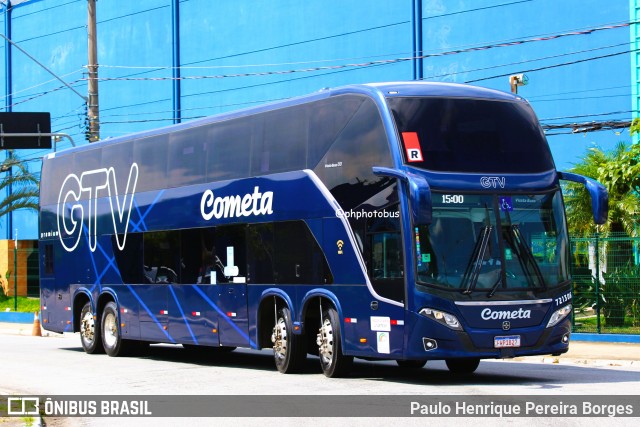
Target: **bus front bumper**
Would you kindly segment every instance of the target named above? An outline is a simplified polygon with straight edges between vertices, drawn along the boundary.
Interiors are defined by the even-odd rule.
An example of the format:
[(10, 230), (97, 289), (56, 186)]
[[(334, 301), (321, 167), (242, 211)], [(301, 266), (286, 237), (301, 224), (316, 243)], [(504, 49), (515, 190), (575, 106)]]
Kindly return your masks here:
[(571, 331), (571, 323), (569, 318), (565, 319), (553, 327), (546, 328), (542, 325), (534, 327), (512, 329), (507, 331), (496, 329), (475, 329), (464, 326), (464, 330), (460, 331), (453, 330), (443, 325), (420, 316), (415, 316), (412, 321), (411, 333), (408, 337), (405, 359), (429, 359), (433, 360), (459, 358), (496, 359), (538, 355), (559, 355), (568, 351)]

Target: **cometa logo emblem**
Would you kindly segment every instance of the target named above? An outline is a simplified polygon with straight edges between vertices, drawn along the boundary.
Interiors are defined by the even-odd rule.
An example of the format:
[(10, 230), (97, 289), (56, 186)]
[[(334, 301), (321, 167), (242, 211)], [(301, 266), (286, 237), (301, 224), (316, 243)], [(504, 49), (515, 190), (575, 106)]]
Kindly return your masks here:
[(498, 311), (494, 311), (489, 308), (484, 308), (481, 313), (481, 318), (484, 320), (502, 320), (525, 319), (531, 319), (531, 310), (523, 310), (521, 307), (517, 310), (508, 311), (506, 310)]
[(249, 216), (253, 215), (257, 216), (264, 215), (269, 215), (273, 213), (272, 205), (273, 203), (273, 192), (269, 191), (262, 193), (257, 185), (252, 193), (245, 194), (244, 196), (236, 195), (220, 197), (216, 197), (212, 190), (207, 190), (203, 193), (200, 204), (201, 214), (204, 220), (208, 221), (215, 217), (216, 219)]
[(502, 329), (506, 331), (510, 330), (511, 326), (510, 322), (508, 321), (504, 321), (502, 324)]

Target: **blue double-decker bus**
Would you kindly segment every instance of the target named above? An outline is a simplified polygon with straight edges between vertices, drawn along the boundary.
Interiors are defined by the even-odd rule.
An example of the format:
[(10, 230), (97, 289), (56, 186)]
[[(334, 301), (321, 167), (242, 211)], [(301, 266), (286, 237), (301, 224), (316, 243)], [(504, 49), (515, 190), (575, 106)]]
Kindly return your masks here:
[(348, 373), (354, 357), (396, 361), (402, 368), (420, 368), (430, 359), (444, 359), (452, 372), (474, 372), (480, 360), (567, 352), (569, 343), (572, 288), (569, 271), (570, 248), (559, 180), (582, 182), (591, 194), (595, 222), (603, 223), (608, 213), (605, 188), (590, 179), (556, 170), (545, 136), (529, 104), (518, 96), (472, 86), (421, 82), (402, 82), (351, 86), (324, 90), (307, 96), (96, 143), (46, 156), (42, 164), (40, 234), (42, 315), (45, 329), (58, 332), (79, 332), (84, 351), (119, 356), (152, 343), (171, 343), (220, 351), (243, 347), (255, 349), (272, 348), (277, 369), (284, 373), (300, 371), (308, 354), (319, 355), (321, 370), (330, 378)]

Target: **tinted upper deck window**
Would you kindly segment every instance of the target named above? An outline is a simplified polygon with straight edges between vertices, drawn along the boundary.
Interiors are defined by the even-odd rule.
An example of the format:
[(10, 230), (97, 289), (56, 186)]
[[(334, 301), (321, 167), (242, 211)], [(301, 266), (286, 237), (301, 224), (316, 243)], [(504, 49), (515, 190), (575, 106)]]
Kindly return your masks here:
[[(412, 98), (389, 98), (387, 101), (392, 111), (394, 119), (404, 145), (402, 150), (407, 164), (426, 169), (437, 171), (454, 171), (484, 173), (490, 172), (515, 173), (533, 173), (551, 170), (554, 166), (548, 145), (534, 113), (527, 103), (520, 101), (507, 101), (461, 98), (414, 97)], [(417, 137), (420, 145), (422, 160), (411, 161), (407, 157), (407, 139)]]

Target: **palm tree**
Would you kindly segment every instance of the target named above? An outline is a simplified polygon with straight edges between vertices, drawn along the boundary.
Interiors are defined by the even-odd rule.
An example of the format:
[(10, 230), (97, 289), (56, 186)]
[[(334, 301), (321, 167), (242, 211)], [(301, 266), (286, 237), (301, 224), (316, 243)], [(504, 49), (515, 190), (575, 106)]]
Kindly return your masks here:
[(38, 211), (39, 183), (37, 177), (30, 172), (26, 164), (14, 155), (12, 150), (9, 150), (9, 154), (5, 160), (0, 165), (0, 172), (7, 172), (11, 170), (12, 174), (6, 174), (0, 181), (0, 191), (11, 188), (11, 194), (8, 194), (4, 199), (0, 200), (0, 217), (19, 209), (27, 209)]
[(605, 186), (609, 195), (609, 210), (607, 222), (599, 227), (594, 224), (591, 212), (591, 200), (584, 186), (573, 184), (568, 184), (565, 192), (565, 198), (569, 229), (571, 234), (577, 236), (587, 236), (597, 232), (606, 237), (614, 233), (624, 233), (628, 236), (637, 237), (638, 231), (636, 226), (640, 209), (640, 144), (627, 145), (621, 142), (613, 150), (606, 152), (597, 147), (589, 148), (587, 155), (569, 171), (595, 179)]

